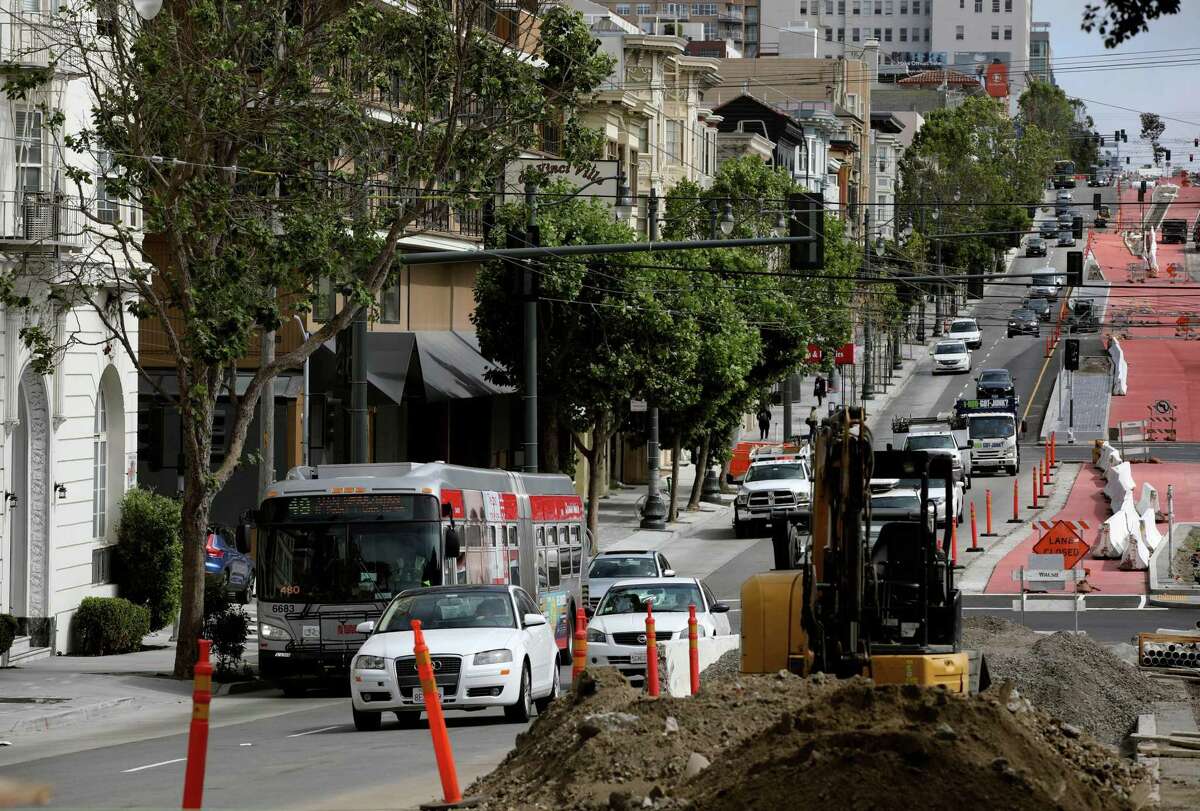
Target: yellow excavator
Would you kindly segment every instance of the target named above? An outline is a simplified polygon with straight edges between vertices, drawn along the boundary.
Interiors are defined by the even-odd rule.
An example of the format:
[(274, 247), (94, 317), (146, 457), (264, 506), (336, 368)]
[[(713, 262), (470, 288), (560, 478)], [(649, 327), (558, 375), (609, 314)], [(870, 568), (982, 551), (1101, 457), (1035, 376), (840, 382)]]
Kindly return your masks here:
[[(804, 676), (817, 671), (840, 677), (864, 675), (881, 684), (943, 685), (950, 692), (975, 692), (988, 686), (983, 659), (961, 649), (962, 604), (950, 558), (951, 530), (949, 519), (939, 540), (936, 508), (929, 496), (930, 487), (946, 487), (946, 505), (953, 505), (953, 470), (949, 457), (914, 451), (874, 450), (862, 410), (842, 407), (819, 426), (813, 452), (813, 497), (808, 511), (776, 515), (772, 518), (775, 570), (751, 576), (742, 586), (741, 670), (747, 673), (770, 673), (785, 669)], [(873, 525), (871, 510), (872, 480), (919, 480), (919, 505), (909, 515)]]

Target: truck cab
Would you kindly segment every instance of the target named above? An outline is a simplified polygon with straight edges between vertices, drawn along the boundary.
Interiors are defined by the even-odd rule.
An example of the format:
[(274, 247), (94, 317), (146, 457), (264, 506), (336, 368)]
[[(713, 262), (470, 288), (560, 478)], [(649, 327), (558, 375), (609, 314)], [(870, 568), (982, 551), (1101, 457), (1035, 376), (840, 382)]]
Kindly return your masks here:
[(1020, 464), (1020, 455), (1018, 443), (1017, 397), (959, 400), (956, 404), (955, 415), (965, 426), (968, 437), (969, 454), (968, 475), (974, 476), (981, 471), (1004, 471), (1013, 476), (1017, 475)]
[(963, 482), (966, 478), (963, 460), (956, 437), (952, 431), (947, 428), (946, 430), (923, 430), (906, 435), (902, 451), (923, 451), (935, 456), (947, 456), (951, 462), (954, 481)]

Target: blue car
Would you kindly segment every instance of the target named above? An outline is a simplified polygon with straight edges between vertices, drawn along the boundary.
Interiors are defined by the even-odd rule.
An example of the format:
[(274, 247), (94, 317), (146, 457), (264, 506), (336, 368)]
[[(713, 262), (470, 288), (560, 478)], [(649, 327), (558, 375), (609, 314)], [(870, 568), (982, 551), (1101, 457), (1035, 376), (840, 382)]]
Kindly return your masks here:
[(212, 527), (208, 534), (205, 547), (205, 569), (206, 577), (220, 582), (228, 593), (233, 594), (243, 604), (248, 604), (253, 594), (255, 579), (255, 567), (253, 558), (248, 554), (249, 550), (238, 549), (236, 544), (229, 542), (232, 534), (222, 529)]

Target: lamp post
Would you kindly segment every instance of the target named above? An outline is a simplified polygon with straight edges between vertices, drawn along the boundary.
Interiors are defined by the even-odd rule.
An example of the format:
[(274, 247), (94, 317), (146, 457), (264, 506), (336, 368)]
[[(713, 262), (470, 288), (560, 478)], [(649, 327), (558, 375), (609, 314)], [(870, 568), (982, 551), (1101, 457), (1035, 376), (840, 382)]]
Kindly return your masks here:
[[(710, 205), (710, 240), (718, 240), (721, 234), (728, 236), (733, 230), (735, 225), (732, 202), (726, 200), (722, 206), (714, 200)], [(711, 464), (712, 448), (710, 440), (709, 444), (709, 452), (703, 462), (705, 469), (701, 492), (701, 500), (711, 503), (720, 503), (720, 484), (719, 479)]]
[[(874, 398), (874, 391), (872, 378), (873, 372), (873, 360), (872, 355), (873, 345), (872, 316), (869, 305), (870, 287), (869, 282), (864, 291), (866, 296), (862, 310), (863, 314), (864, 355), (861, 400), (866, 401)], [(864, 211), (864, 259), (865, 263), (864, 276), (869, 279), (871, 275), (871, 256), (872, 250), (870, 224), (870, 208), (866, 207)]]
[[(538, 372), (537, 368), (538, 358), (537, 343), (538, 315), (537, 300), (531, 260), (524, 262), (522, 290), (523, 307), (524, 389), (523, 395), (524, 413), (523, 471), (527, 473), (538, 473)], [(536, 220), (537, 184), (528, 180), (525, 184), (525, 202), (528, 214), (526, 243), (532, 247), (539, 243)]]
[[(660, 494), (661, 476), (660, 478), (659, 413), (658, 405), (647, 403), (647, 451), (648, 471), (647, 494), (640, 524), (641, 528), (652, 530), (665, 530), (666, 526), (667, 507)], [(659, 205), (656, 188), (651, 187), (647, 204), (648, 236), (649, 242), (656, 242), (658, 238), (658, 211)]]
[[(942, 311), (942, 294), (940, 279), (934, 283), (934, 297), (935, 309), (933, 331), (933, 338), (941, 337), (942, 333), (941, 327), (943, 318)], [(942, 266), (942, 245), (940, 227), (940, 209), (935, 207), (931, 214), (938, 235), (935, 237), (937, 254), (937, 277), (941, 276), (943, 271)]]

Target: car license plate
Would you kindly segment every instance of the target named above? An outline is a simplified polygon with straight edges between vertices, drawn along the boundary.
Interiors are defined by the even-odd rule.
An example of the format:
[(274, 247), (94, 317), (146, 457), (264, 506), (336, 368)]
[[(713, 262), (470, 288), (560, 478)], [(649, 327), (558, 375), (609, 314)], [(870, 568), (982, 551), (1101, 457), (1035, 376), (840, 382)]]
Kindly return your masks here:
[[(413, 688), (412, 701), (415, 703), (424, 703), (424, 694), (422, 688)], [(444, 698), (444, 688), (438, 687), (437, 692), (439, 701)]]
[(646, 651), (642, 650), (643, 651), (635, 651), (630, 653), (630, 664), (645, 664), (647, 661)]

